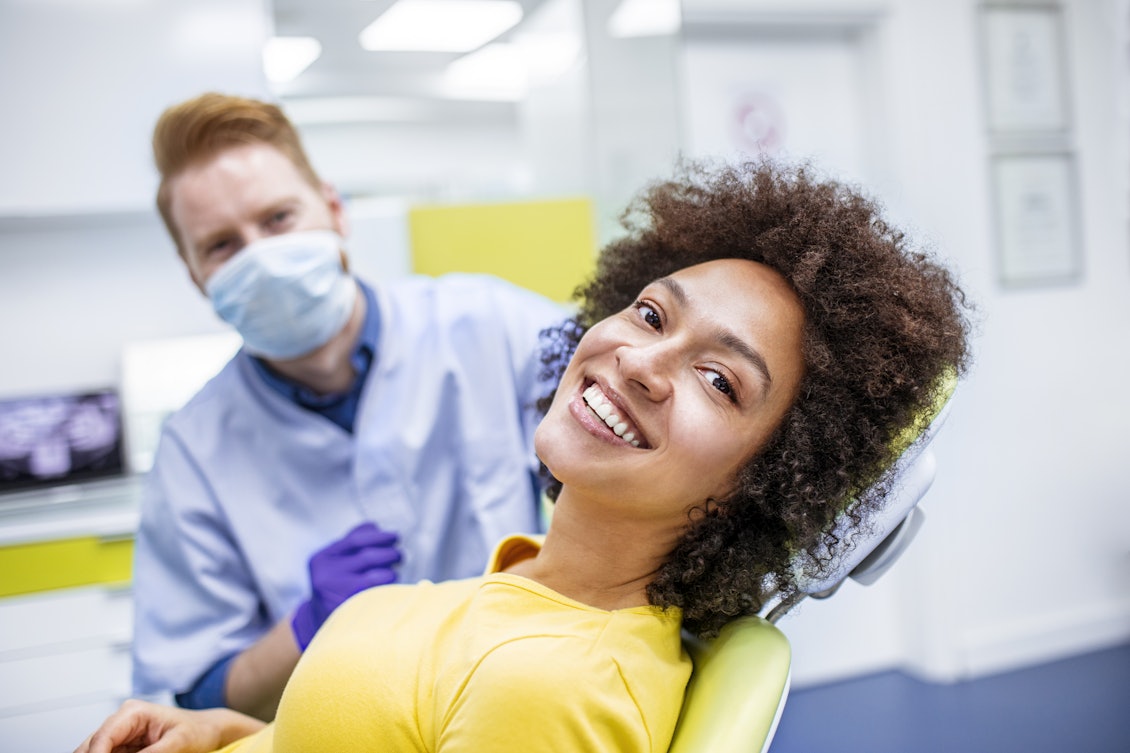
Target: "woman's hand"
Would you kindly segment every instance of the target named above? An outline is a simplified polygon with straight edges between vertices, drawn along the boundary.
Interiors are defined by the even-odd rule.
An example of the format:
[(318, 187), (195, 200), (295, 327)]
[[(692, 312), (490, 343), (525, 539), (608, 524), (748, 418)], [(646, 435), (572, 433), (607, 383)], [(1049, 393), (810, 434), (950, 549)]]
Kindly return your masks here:
[(76, 749), (74, 753), (133, 753), (141, 751), (148, 753), (210, 753), (235, 740), (253, 733), (262, 728), (264, 722), (228, 709), (187, 710), (135, 700), (128, 700)]

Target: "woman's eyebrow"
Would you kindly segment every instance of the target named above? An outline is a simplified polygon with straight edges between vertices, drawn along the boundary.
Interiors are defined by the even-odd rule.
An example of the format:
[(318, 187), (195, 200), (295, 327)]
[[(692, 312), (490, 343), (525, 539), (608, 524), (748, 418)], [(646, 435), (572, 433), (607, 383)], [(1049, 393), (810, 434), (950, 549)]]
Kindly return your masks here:
[(715, 334), (715, 338), (721, 345), (745, 360), (761, 373), (767, 383), (771, 383), (772, 379), (766, 362), (759, 352), (733, 333), (725, 329), (719, 329)]
[(654, 282), (666, 288), (679, 305), (687, 305), (687, 296), (681, 284), (669, 277), (663, 277)]
[[(772, 382), (771, 375), (765, 360), (759, 352), (731, 331), (724, 328), (719, 328), (714, 335), (716, 342), (748, 362), (761, 374), (768, 383)], [(687, 295), (681, 284), (673, 278), (665, 277), (654, 281), (666, 289), (680, 306), (685, 306), (688, 301)]]

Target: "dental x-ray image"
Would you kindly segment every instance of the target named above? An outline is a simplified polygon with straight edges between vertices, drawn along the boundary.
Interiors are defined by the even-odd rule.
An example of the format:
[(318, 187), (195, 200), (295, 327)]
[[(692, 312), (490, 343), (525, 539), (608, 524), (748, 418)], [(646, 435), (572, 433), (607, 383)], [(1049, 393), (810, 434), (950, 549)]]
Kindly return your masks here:
[(0, 400), (0, 493), (35, 487), (77, 482), (95, 478), (120, 475), (124, 472), (120, 407), (119, 397), (112, 389), (77, 394), (41, 396)]

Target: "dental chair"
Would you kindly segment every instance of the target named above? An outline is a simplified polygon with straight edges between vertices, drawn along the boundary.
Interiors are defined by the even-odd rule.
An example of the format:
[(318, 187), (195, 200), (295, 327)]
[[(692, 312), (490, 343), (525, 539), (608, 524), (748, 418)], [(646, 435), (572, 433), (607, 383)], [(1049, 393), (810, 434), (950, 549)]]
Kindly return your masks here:
[[(949, 378), (944, 386), (932, 419), (919, 436), (907, 435), (895, 443), (894, 452), (902, 451), (892, 470), (893, 483), (884, 508), (874, 515), (870, 526), (837, 550), (826, 549), (821, 553), (831, 557), (831, 566), (822, 569), (820, 577), (803, 582), (797, 595), (776, 601), (765, 616), (746, 616), (727, 624), (713, 641), (704, 642), (687, 635), (683, 639), (694, 666), (669, 753), (747, 753), (768, 751), (788, 695), (791, 673), (791, 652), (787, 638), (774, 624), (805, 598), (827, 599), (849, 578), (868, 586), (885, 573), (905, 550), (923, 525), (925, 515), (917, 505), (932, 484), (937, 464), (929, 445), (948, 415), (956, 379)], [(842, 514), (832, 529), (843, 542), (851, 522)]]

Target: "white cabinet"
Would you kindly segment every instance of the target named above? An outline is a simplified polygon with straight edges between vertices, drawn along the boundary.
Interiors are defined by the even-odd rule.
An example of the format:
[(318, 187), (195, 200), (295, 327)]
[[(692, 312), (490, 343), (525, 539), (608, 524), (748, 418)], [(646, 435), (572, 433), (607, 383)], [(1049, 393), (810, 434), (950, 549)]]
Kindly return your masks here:
[(130, 694), (131, 678), (132, 595), (129, 586), (133, 536), (137, 526), (138, 479), (128, 478), (6, 495), (0, 504), (0, 753), (66, 753), (72, 750)]
[(130, 694), (130, 640), (132, 628), (132, 606), (129, 588), (90, 586), (0, 599), (0, 750), (16, 753), (63, 753), (70, 751)]

